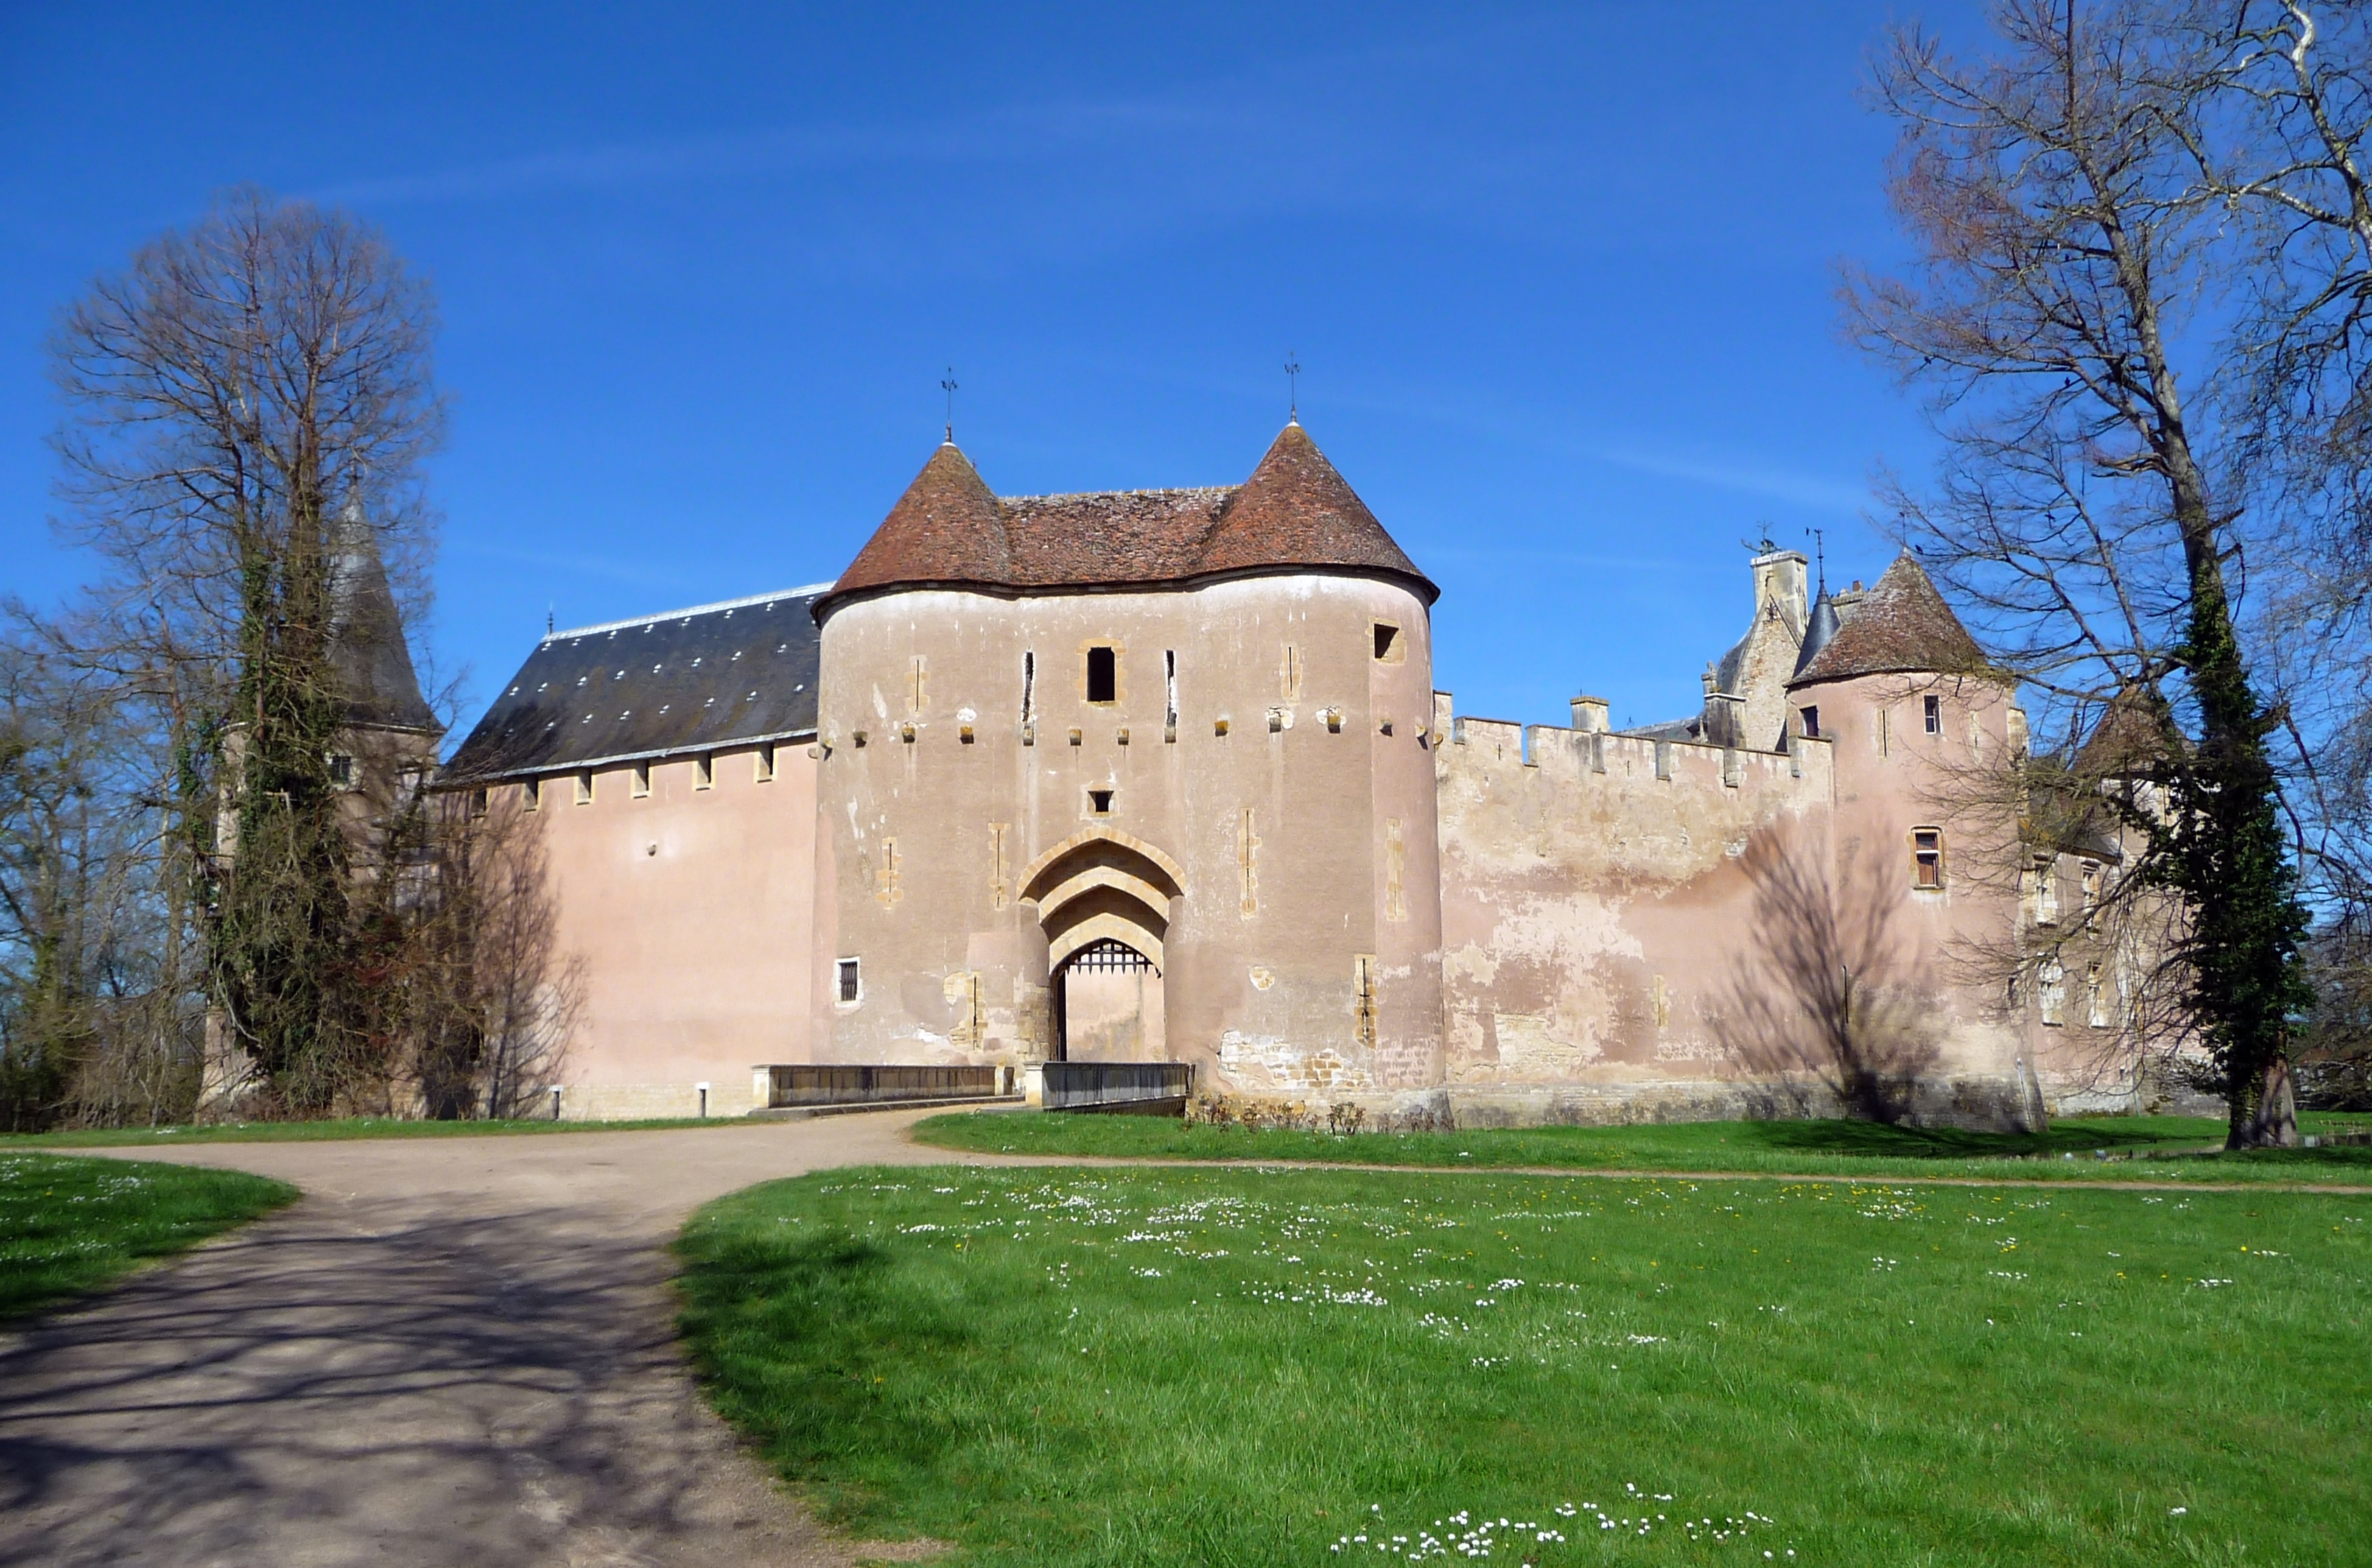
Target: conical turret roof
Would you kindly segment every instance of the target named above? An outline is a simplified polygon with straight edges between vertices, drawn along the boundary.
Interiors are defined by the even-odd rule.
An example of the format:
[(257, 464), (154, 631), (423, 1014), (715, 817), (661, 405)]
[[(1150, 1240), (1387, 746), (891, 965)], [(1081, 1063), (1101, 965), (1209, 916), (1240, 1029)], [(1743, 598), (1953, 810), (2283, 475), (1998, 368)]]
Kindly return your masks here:
[(1863, 599), (1857, 610), (1795, 675), (1790, 686), (1885, 673), (1994, 673), (1972, 638), (1910, 552), (1901, 553)]
[(834, 587), (843, 593), (893, 583), (1003, 583), (1011, 577), (1010, 552), (998, 500), (960, 449), (950, 439), (937, 447)]
[(1430, 604), (1439, 592), (1405, 555), (1296, 422), (1279, 434), (1246, 484), (1237, 486), (998, 498), (952, 443), (941, 446), (817, 610), (819, 616), (855, 594), (901, 587), (963, 587), (1006, 592), (1043, 592), (1178, 585), (1211, 577), (1260, 572), (1338, 571), (1400, 578)]
[(2149, 773), (2156, 766), (2178, 754), (2185, 744), (2165, 699), (2156, 687), (2145, 681), (2131, 681), (2120, 688), (2105, 705), (2100, 717), (2076, 753), (2075, 765), (2078, 774), (2091, 778), (2136, 777)]
[(1438, 595), (1296, 420), (1281, 431), (1253, 472), (1221, 516), (1201, 552), (1203, 571), (1218, 572), (1280, 565), (1354, 566), (1413, 579), (1424, 585), (1427, 602)]
[(1833, 600), (1823, 587), (1814, 605), (1793, 673), (1799, 677), (1834, 637), (1843, 625)]
[(331, 672), (345, 707), (346, 724), (442, 734), (442, 728), (422, 695), (376, 535), (359, 500), (349, 500), (332, 523), (330, 536), (331, 614), (330, 653)]

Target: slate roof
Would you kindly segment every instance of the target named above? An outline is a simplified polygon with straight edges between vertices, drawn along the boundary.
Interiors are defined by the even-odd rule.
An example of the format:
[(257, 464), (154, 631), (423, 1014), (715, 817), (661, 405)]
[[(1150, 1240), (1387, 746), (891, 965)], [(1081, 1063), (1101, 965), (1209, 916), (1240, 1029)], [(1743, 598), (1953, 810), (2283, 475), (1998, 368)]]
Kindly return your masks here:
[(1398, 546), (1296, 422), (1282, 430), (1250, 478), (1240, 486), (998, 498), (952, 442), (939, 447), (818, 610), (860, 594), (902, 587), (960, 587), (1008, 592), (1085, 591), (1172, 584), (1250, 573), (1333, 569), (1401, 579), (1430, 604), (1439, 592)]
[(374, 530), (358, 501), (350, 501), (332, 524), (331, 581), (331, 609), (330, 662), (349, 725), (442, 734), (442, 728), (422, 694)]
[(1882, 673), (1970, 673), (1993, 671), (1980, 649), (1916, 561), (1907, 552), (1898, 557), (1863, 599), (1858, 610), (1792, 679), (1790, 687)]
[(816, 729), (819, 636), (813, 608), (832, 585), (820, 584), (657, 615), (554, 633), (543, 638), (446, 766), (448, 782), (540, 773), (767, 740), (805, 738)]
[(1843, 622), (1833, 600), (1823, 587), (1816, 601), (1800, 648), (1793, 676), (1800, 676), (1804, 671), (1842, 629)]

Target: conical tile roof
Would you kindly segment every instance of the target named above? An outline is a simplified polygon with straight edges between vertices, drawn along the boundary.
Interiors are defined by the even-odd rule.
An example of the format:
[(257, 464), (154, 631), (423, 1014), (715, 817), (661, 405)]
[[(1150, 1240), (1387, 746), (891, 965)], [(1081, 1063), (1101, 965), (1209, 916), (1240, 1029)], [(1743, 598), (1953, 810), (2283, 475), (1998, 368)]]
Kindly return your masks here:
[(940, 447), (818, 609), (819, 616), (849, 596), (899, 587), (962, 587), (1015, 592), (1168, 586), (1244, 573), (1334, 570), (1401, 578), (1430, 604), (1439, 591), (1419, 572), (1296, 423), (1285, 427), (1245, 485), (1018, 497), (996, 497), (952, 443)]
[[(1202, 550), (1203, 570), (1219, 572), (1283, 565), (1354, 566), (1424, 582), (1422, 575), (1296, 421), (1283, 429), (1219, 520)], [(1438, 593), (1426, 582), (1428, 602)]]
[(836, 585), (837, 593), (903, 583), (1003, 583), (1011, 577), (1010, 552), (998, 500), (960, 449), (950, 440), (937, 447)]
[(1907, 552), (1898, 557), (1864, 598), (1856, 611), (1793, 678), (1792, 686), (1884, 673), (1972, 673), (1992, 671), (1982, 652), (1916, 561)]

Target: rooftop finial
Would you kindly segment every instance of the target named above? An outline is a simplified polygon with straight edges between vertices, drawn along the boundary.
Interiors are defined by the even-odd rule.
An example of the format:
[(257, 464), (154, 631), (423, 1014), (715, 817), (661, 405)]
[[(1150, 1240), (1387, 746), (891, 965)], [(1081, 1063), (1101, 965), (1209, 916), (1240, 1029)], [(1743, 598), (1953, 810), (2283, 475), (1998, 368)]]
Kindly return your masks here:
[(547, 619), (547, 637), (551, 636), (554, 633), (556, 625), (556, 601), (548, 601)]
[(952, 398), (959, 384), (955, 380), (951, 365), (940, 383), (947, 398), (946, 442), (952, 445)]
[(1293, 351), (1289, 350), (1287, 358), (1284, 366), (1289, 379), (1289, 408), (1288, 424), (1297, 425), (1297, 377), (1301, 368)]
[(1815, 549), (1818, 588), (1816, 596), (1825, 595), (1824, 529), (1813, 528), (1806, 530), (1815, 540)]

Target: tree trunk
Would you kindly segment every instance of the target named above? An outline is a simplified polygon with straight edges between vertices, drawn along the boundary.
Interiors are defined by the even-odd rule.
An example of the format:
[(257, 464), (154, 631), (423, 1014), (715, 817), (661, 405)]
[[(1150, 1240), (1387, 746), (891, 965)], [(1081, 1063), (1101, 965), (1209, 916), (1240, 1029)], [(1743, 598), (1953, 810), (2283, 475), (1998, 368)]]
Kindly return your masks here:
[(2232, 1149), (2299, 1146), (2299, 1135), (2296, 1123), (2295, 1093), (2289, 1062), (2285, 1055), (2276, 1055), (2268, 1062), (2255, 1088), (2252, 1105), (2245, 1109), (2236, 1096), (2226, 1146)]

